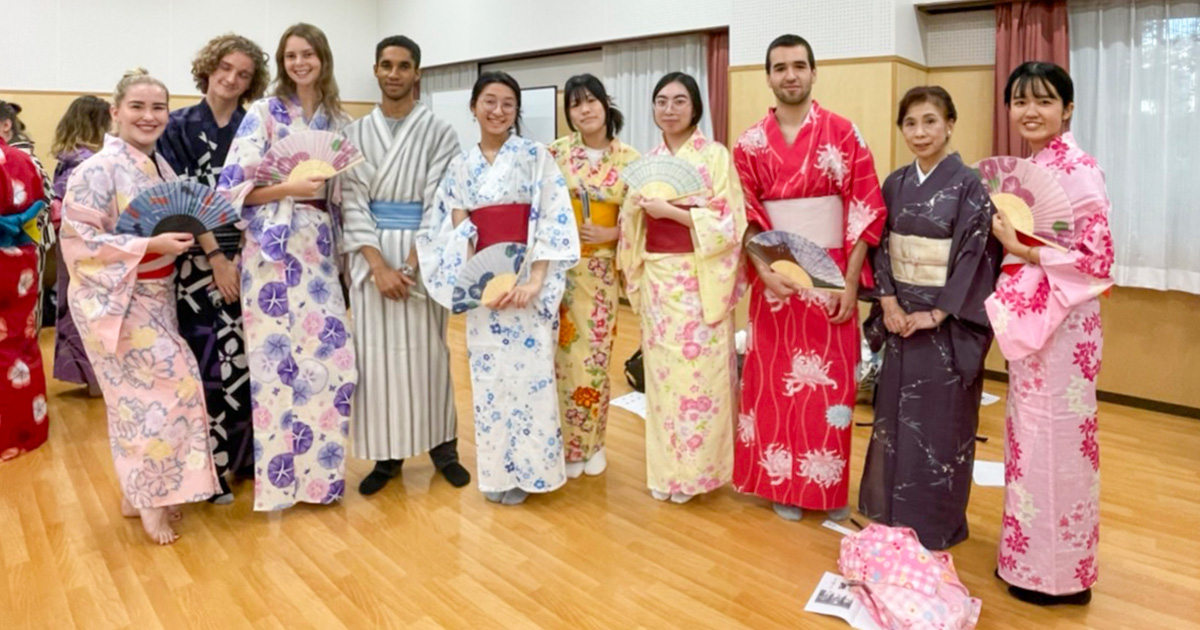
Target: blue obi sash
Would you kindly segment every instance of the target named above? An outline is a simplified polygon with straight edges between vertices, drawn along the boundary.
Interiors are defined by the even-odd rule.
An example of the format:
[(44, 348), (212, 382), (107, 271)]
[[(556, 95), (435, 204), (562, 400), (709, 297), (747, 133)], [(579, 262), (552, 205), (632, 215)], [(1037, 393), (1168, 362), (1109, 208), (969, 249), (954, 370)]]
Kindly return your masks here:
[(372, 201), (368, 206), (376, 222), (377, 227), (382, 230), (417, 230), (420, 226), (424, 208), (424, 204), (420, 202), (398, 202)]

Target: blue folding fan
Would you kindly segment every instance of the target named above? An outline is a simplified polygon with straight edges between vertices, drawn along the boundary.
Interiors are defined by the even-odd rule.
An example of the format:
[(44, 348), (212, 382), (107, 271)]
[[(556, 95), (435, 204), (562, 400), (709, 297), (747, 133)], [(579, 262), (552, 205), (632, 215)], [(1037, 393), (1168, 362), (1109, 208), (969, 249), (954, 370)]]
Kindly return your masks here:
[(467, 261), (458, 277), (452, 293), (451, 310), (454, 314), (462, 313), (482, 305), (489, 306), (515, 286), (525, 258), (526, 246), (518, 243), (498, 243), (479, 251)]
[(185, 232), (198, 236), (226, 224), (232, 223), (237, 220), (237, 212), (227, 199), (208, 186), (191, 181), (162, 183), (145, 190), (135, 197), (118, 219), (115, 229), (117, 233), (148, 237), (168, 232)]

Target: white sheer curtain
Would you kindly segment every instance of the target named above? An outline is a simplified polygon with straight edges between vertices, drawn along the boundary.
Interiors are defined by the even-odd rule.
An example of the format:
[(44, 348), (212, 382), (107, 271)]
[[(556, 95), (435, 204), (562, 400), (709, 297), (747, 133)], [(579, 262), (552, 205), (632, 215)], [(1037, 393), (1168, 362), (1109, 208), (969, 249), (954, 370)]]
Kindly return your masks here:
[(1105, 171), (1112, 208), (1110, 218), (1116, 250), (1115, 278), (1118, 285), (1200, 293), (1200, 2), (1171, 0), (1085, 0), (1069, 3), (1072, 76), (1075, 82), (1076, 107), (1072, 128), (1082, 148), (1092, 153)]
[(430, 94), (434, 92), (468, 89), (472, 88), (479, 75), (477, 62), (466, 62), (422, 69), (421, 78), (419, 83), (421, 98), (428, 103)]
[(603, 49), (604, 81), (615, 106), (625, 114), (625, 128), (620, 135), (622, 140), (644, 153), (661, 143), (661, 133), (654, 124), (652, 98), (653, 89), (659, 79), (668, 72), (681, 71), (690, 74), (699, 84), (704, 111), (700, 126), (701, 131), (711, 138), (712, 131), (708, 110), (707, 35), (696, 34), (605, 45)]

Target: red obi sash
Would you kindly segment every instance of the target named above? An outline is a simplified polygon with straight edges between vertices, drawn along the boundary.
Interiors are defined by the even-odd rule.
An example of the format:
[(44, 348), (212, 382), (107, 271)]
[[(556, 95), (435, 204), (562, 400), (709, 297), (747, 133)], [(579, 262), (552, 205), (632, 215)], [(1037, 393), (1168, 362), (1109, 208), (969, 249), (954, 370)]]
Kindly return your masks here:
[(523, 244), (527, 243), (531, 205), (515, 203), (480, 207), (470, 211), (470, 217), (477, 230), (476, 251), (480, 251), (493, 244), (513, 242)]
[(168, 278), (175, 273), (174, 256), (169, 260), (164, 260), (163, 255), (154, 253), (146, 253), (139, 263), (136, 275), (137, 280), (159, 280)]
[[(646, 227), (645, 248), (647, 253), (689, 253), (694, 251), (694, 246), (691, 227), (670, 219), (657, 219), (645, 214)], [(680, 207), (690, 212), (691, 207)]]

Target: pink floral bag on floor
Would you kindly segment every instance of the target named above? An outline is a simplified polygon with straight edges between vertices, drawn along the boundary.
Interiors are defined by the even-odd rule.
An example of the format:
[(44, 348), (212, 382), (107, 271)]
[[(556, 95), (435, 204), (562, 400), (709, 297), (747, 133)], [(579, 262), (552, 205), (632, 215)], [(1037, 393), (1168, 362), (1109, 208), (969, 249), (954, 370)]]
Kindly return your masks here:
[(839, 568), (859, 602), (867, 609), (880, 627), (889, 630), (973, 630), (980, 616), (981, 600), (971, 597), (959, 579), (949, 553), (929, 551), (923, 547), (912, 529), (873, 524), (860, 532), (846, 536), (841, 543)]

